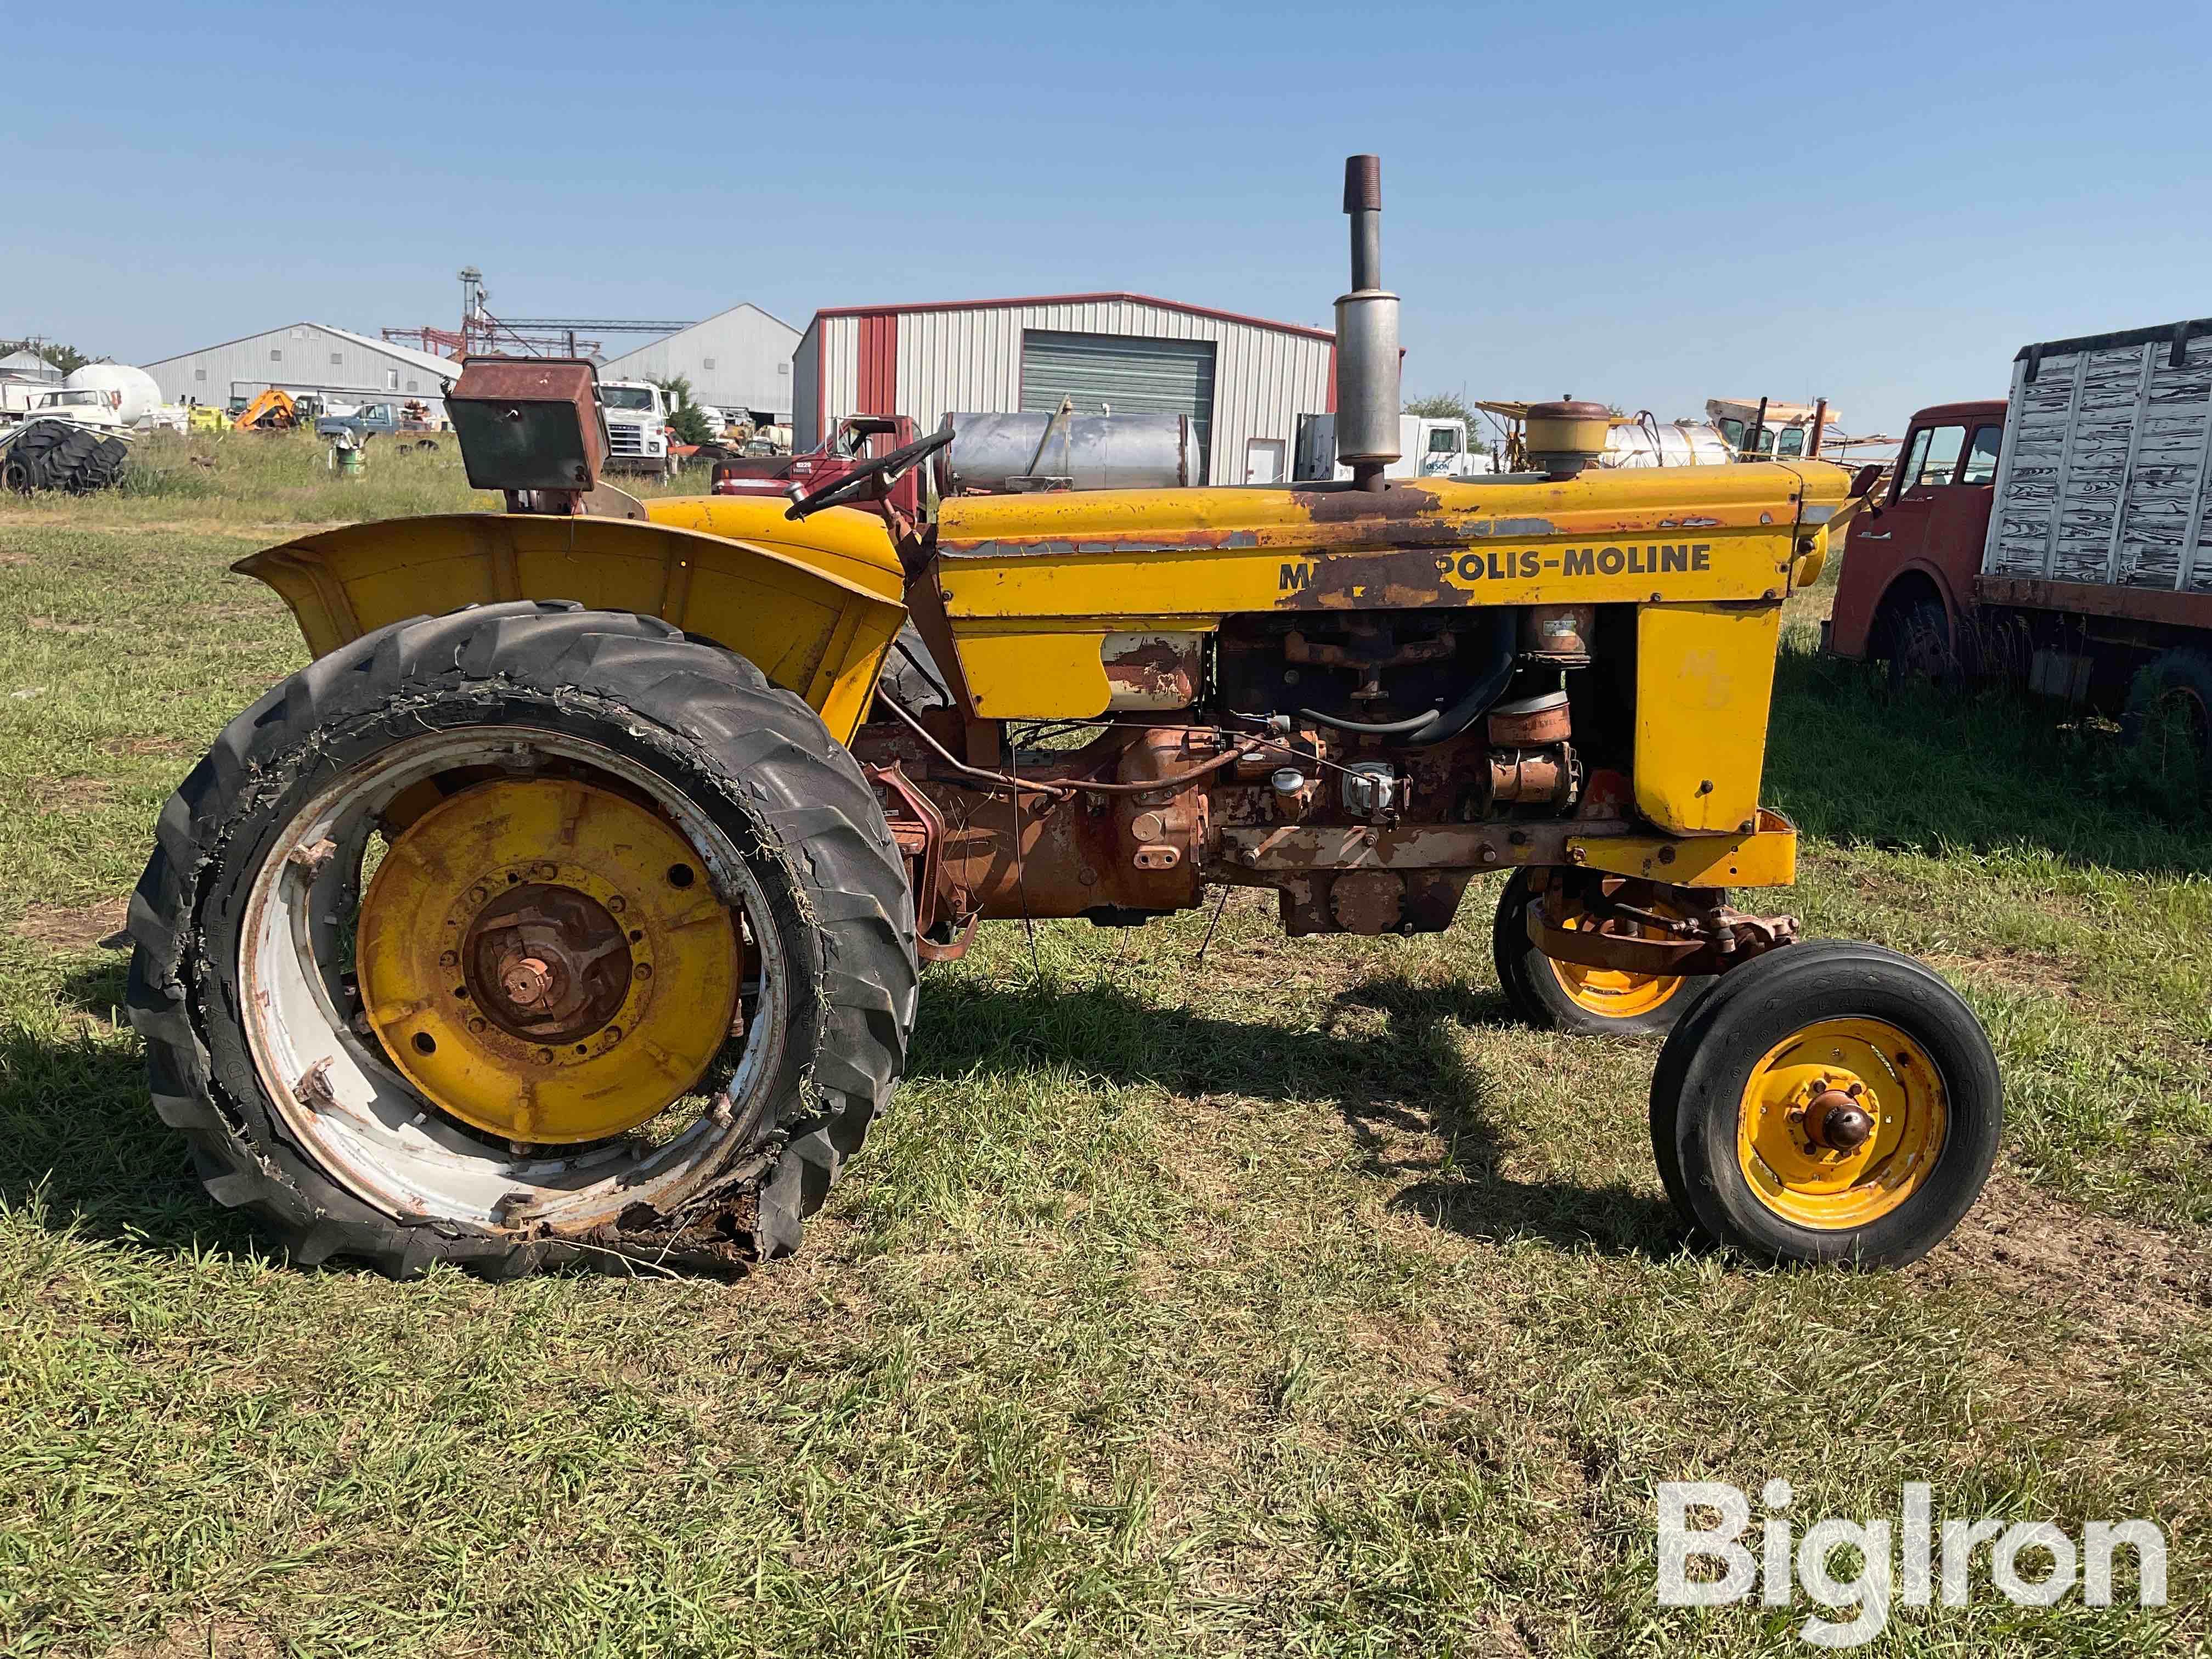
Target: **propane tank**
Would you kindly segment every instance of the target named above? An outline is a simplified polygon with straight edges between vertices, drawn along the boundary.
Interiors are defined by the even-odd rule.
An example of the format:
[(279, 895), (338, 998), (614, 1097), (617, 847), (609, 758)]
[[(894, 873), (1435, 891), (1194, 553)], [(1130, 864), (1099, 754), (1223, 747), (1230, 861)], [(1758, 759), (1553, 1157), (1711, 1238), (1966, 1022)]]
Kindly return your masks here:
[(131, 425), (151, 413), (163, 402), (155, 379), (141, 368), (112, 363), (87, 364), (70, 373), (61, 382), (64, 389), (87, 389), (107, 393), (122, 424)]
[(1351, 465), (1357, 489), (1384, 489), (1384, 469), (1400, 459), (1400, 299), (1382, 288), (1380, 240), (1380, 157), (1367, 154), (1346, 158), (1343, 207), (1351, 222), (1351, 290), (1335, 301), (1337, 362), (1336, 434), (1338, 459)]

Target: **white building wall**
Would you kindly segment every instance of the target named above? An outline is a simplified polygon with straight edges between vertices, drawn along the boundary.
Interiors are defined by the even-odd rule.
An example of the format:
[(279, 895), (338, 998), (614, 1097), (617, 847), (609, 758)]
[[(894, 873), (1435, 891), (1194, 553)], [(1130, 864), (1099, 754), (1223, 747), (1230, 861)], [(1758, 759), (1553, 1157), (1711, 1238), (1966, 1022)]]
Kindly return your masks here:
[(600, 370), (601, 379), (664, 380), (679, 374), (689, 380), (696, 400), (720, 408), (768, 410), (787, 422), (794, 414), (793, 355), (801, 337), (799, 331), (748, 302), (607, 362)]
[[(897, 313), (896, 371), (899, 409), (926, 432), (952, 410), (1010, 411), (1020, 409), (1022, 338), (1027, 330), (1213, 341), (1216, 348), (1209, 477), (1219, 483), (1242, 483), (1247, 439), (1256, 437), (1284, 440), (1286, 456), (1295, 440), (1297, 416), (1328, 409), (1332, 345), (1328, 339), (1124, 299)], [(860, 317), (819, 317), (827, 420), (856, 411)]]
[(442, 411), (442, 382), (458, 377), (460, 365), (394, 348), (319, 324), (291, 325), (144, 365), (167, 403), (196, 401), (222, 408), (235, 393), (250, 397), (272, 386), (292, 391), (421, 398), (436, 416)]

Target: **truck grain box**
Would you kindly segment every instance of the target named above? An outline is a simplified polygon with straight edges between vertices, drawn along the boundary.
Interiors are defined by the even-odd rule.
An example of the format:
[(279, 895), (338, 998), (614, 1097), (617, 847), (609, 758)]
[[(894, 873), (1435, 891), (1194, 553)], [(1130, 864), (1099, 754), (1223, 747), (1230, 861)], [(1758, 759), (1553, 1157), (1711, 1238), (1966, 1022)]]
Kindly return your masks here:
[(1897, 677), (2007, 679), (2036, 692), (2124, 714), (2136, 725), (2160, 708), (2181, 714), (2201, 754), (2212, 724), (2212, 319), (2031, 344), (2016, 354), (2008, 397), (1932, 405), (1915, 415), (1881, 506), (1851, 530), (1827, 643), (1837, 655), (1886, 659)]

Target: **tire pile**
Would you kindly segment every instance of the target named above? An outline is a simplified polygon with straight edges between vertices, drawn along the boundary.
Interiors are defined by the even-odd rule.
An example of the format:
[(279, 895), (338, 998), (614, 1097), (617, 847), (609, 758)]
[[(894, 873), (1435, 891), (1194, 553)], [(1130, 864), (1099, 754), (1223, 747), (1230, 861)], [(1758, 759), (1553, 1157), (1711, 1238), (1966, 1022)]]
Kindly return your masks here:
[(122, 477), (129, 456), (125, 441), (58, 421), (39, 421), (31, 422), (0, 455), (0, 485), (18, 493), (58, 490), (78, 495), (115, 486)]

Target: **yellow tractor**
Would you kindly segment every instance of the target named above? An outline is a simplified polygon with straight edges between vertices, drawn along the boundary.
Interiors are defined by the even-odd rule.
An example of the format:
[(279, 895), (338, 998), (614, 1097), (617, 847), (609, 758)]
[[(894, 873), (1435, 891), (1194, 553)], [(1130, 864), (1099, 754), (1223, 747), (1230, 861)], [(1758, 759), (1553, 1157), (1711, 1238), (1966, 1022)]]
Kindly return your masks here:
[(242, 562), (295, 611), (314, 659), (234, 720), (167, 805), (133, 908), (132, 1020), (148, 1042), (154, 1096), (219, 1202), (250, 1210), (305, 1261), (349, 1255), (404, 1275), (442, 1261), (504, 1275), (586, 1256), (736, 1265), (787, 1253), (900, 1081), (925, 963), (959, 956), (985, 919), (1076, 917), (1116, 927), (1197, 906), (1210, 886), (1270, 889), (1290, 933), (1413, 934), (1447, 928), (1478, 876), (1504, 874), (1493, 943), (1504, 994), (1530, 1022), (1579, 1032), (1665, 1035), (1650, 1097), (1653, 1146), (1667, 1190), (1709, 1238), (1765, 1260), (1899, 1264), (1930, 1249), (1975, 1201), (2000, 1135), (2000, 1083), (1984, 1032), (1936, 975), (1885, 949), (1798, 939), (1792, 919), (1733, 908), (1727, 890), (1792, 881), (1795, 832), (1758, 799), (1782, 606), (1863, 497), (1847, 472), (1814, 461), (1603, 471), (1604, 409), (1540, 404), (1528, 411), (1527, 472), (1465, 480), (1389, 480), (1399, 428), (1397, 299), (1381, 288), (1378, 164), (1347, 164), (1353, 283), (1337, 305), (1340, 483), (951, 496), (916, 517), (893, 504), (894, 483), (952, 438), (936, 432), (796, 499), (726, 496), (636, 502), (598, 482), (605, 435), (587, 362), (472, 358), (447, 400), (474, 485), (504, 491), (507, 510), (353, 526), (307, 536)]

